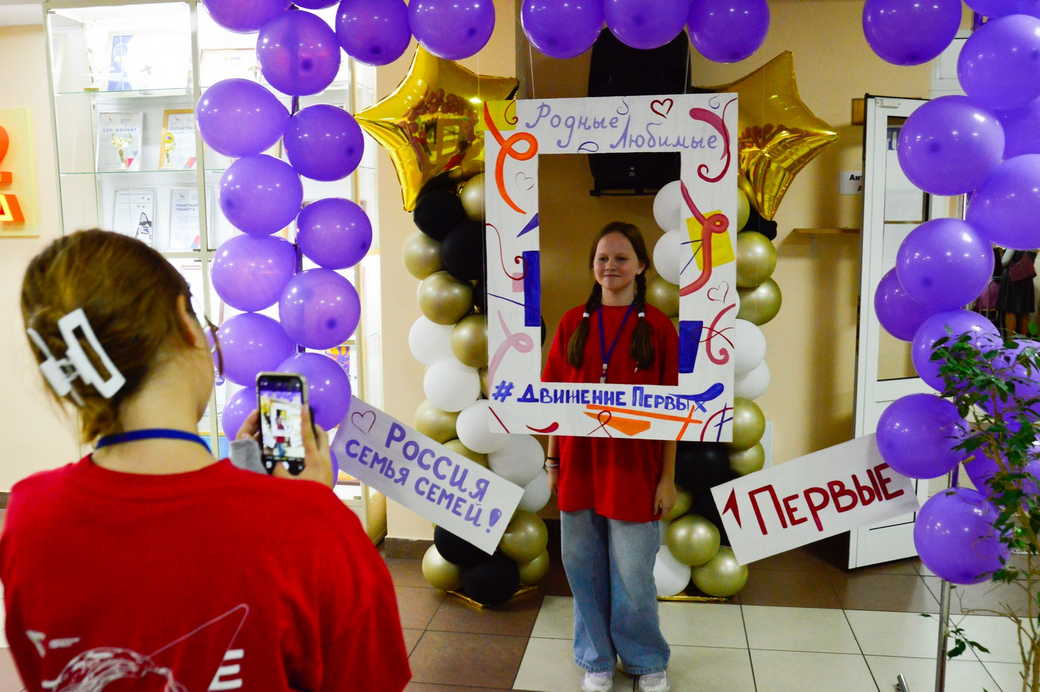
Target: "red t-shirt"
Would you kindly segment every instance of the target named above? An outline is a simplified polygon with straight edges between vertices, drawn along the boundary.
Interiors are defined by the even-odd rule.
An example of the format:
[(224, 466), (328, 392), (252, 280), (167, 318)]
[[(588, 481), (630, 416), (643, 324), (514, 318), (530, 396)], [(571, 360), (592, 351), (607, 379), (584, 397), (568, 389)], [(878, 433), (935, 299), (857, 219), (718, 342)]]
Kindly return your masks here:
[(230, 690), (401, 691), (411, 676), (389, 573), (355, 516), (329, 489), (308, 481), (278, 479), (234, 468), (226, 459), (194, 472), (169, 475), (124, 474), (100, 468), (90, 458), (30, 477), (13, 486), (0, 547), (0, 571), (5, 589), (6, 633), (20, 675), (29, 690), (182, 691)]
[[(593, 509), (602, 516), (625, 521), (644, 522), (656, 519), (654, 501), (663, 466), (663, 442), (659, 440), (623, 439), (615, 432), (615, 437), (559, 437), (560, 463), (558, 489), (558, 506), (563, 512)], [(599, 383), (601, 374), (602, 362), (598, 322), (602, 314), (607, 350), (624, 321), (624, 327), (608, 364), (607, 382), (618, 384), (676, 385), (678, 372), (678, 339), (673, 323), (659, 310), (647, 304), (644, 316), (652, 328), (655, 360), (650, 369), (639, 369), (630, 354), (632, 334), (638, 322), (637, 314), (633, 312), (625, 322), (628, 306), (604, 306), (590, 317), (582, 368), (574, 368), (566, 359), (567, 344), (582, 320), (584, 305), (571, 309), (561, 318), (543, 373), (543, 381)]]

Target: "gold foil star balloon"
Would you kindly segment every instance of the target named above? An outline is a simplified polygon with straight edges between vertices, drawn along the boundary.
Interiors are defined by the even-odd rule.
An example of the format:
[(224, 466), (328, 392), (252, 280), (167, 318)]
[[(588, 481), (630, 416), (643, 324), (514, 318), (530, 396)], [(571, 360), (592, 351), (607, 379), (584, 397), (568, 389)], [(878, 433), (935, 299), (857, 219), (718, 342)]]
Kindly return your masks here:
[(706, 88), (710, 91), (733, 92), (739, 94), (739, 169), (742, 174), (740, 185), (762, 217), (772, 220), (783, 197), (794, 178), (824, 147), (836, 140), (838, 136), (828, 123), (814, 115), (799, 96), (794, 73), (792, 52), (785, 51), (755, 71), (730, 84)]
[(355, 116), (360, 126), (386, 150), (396, 170), (401, 187), (404, 209), (413, 210), (420, 190), (431, 179), (446, 173), (455, 177), (466, 177), (482, 171), (484, 154), (482, 115), (484, 102), (512, 98), (517, 86), (516, 78), (479, 75), (454, 62), (438, 58), (419, 46), (405, 77), (392, 93)]

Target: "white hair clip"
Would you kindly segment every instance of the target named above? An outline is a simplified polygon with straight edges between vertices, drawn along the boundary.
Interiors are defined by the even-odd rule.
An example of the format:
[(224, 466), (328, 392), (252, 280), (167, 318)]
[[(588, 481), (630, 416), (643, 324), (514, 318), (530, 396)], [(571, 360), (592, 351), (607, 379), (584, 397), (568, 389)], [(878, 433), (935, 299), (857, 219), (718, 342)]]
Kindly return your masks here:
[(590, 314), (587, 312), (583, 312), (582, 316), (584, 320), (585, 319), (589, 318)]
[[(105, 398), (111, 398), (125, 385), (125, 377), (117, 370), (98, 340), (82, 308), (78, 308), (59, 319), (57, 325), (60, 333), (67, 346), (66, 357), (61, 359), (56, 358), (50, 351), (42, 337), (32, 328), (27, 329), (27, 333), (46, 358), (39, 366), (44, 376), (60, 398), (70, 394), (77, 405), (82, 405), (82, 399), (72, 387), (72, 381), (78, 377), (93, 387)], [(78, 327), (109, 374), (108, 379), (103, 379), (84, 351), (75, 332)]]

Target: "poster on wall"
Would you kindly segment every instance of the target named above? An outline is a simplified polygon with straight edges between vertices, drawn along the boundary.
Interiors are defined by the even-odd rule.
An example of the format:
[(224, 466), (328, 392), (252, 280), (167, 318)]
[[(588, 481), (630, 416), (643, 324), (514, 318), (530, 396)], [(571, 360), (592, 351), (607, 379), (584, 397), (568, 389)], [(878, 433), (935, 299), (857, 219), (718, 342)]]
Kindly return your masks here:
[(200, 246), (199, 217), (199, 200), (198, 189), (194, 187), (179, 187), (171, 189), (170, 208), (170, 217), (168, 247), (174, 251), (198, 250)]
[(154, 247), (154, 221), (156, 213), (156, 202), (155, 189), (120, 189), (115, 191), (115, 197), (112, 230), (119, 233), (138, 239)]
[(164, 110), (162, 138), (160, 145), (159, 168), (166, 169), (194, 169), (196, 161), (196, 144), (194, 111), (188, 109)]
[(99, 113), (97, 132), (97, 171), (141, 170), (141, 151), (144, 113), (140, 112), (128, 113)]
[(353, 396), (348, 414), (339, 425), (331, 447), (343, 471), (430, 521), (491, 554), (497, 546), (523, 494), (523, 489), (483, 466), (454, 452), (375, 407)]
[[(486, 104), (484, 115), (487, 170), (485, 176), (489, 366), (488, 378), (492, 402), (491, 428), (499, 432), (723, 442), (732, 440), (733, 372), (732, 334), (737, 311), (735, 262), (737, 179), (737, 95), (713, 94), (522, 100)], [(678, 386), (551, 382), (541, 380), (542, 284), (540, 246), (541, 233), (574, 233), (572, 224), (564, 228), (541, 227), (539, 219), (539, 156), (554, 154), (656, 153), (680, 152), (682, 195), (679, 334)], [(588, 258), (567, 258), (570, 265), (585, 268)]]

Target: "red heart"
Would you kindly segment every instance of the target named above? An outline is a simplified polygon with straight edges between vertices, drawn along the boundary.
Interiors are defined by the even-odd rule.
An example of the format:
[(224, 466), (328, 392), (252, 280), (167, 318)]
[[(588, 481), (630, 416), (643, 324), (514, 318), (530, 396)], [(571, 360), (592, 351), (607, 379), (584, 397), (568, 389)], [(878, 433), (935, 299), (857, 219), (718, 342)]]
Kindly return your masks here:
[[(674, 100), (671, 98), (666, 98), (664, 99), (654, 99), (651, 103), (650, 107), (651, 111), (663, 118), (667, 118), (670, 111), (674, 105)], [(658, 109), (659, 107), (664, 108), (664, 112)]]
[(363, 412), (354, 412), (351, 416), (351, 421), (355, 428), (367, 434), (371, 432), (376, 420), (376, 415), (374, 411), (370, 410)]

